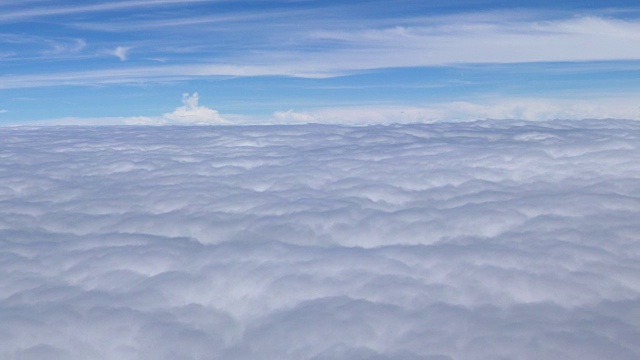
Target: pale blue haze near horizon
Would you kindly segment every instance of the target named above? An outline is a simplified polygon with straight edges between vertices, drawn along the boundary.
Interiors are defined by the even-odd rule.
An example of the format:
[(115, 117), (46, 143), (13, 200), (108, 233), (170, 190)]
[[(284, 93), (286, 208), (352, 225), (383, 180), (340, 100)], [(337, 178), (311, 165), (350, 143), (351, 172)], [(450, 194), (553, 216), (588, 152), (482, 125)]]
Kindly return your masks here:
[(0, 125), (32, 124), (297, 123), (384, 123), (517, 118), (527, 120), (602, 118), (638, 119), (640, 115), (640, 83), (640, 8), (635, 1), (377, 1), (255, 1), (169, 0), (67, 1), (32, 0), (28, 1), (0, 1)]

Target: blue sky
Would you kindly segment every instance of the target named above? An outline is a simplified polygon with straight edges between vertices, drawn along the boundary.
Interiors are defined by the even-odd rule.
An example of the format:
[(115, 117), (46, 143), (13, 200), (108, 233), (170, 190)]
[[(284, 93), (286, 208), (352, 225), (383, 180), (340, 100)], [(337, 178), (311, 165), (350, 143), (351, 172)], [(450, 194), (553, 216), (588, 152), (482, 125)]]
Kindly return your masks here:
[(239, 1), (179, 0), (61, 1), (36, 0), (14, 1), (0, 0), (0, 124), (73, 123), (85, 124), (136, 123), (274, 123), (319, 122), (341, 123), (394, 122), (421, 122), (499, 118), (542, 120), (561, 118), (640, 118), (640, 7), (630, 1), (335, 1)]

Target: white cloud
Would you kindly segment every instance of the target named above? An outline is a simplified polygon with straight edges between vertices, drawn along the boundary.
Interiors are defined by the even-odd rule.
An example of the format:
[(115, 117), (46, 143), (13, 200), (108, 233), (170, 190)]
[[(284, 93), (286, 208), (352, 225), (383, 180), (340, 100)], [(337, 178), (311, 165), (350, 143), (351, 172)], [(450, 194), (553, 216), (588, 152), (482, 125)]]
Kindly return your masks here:
[(110, 55), (112, 55), (117, 57), (121, 60), (119, 61), (123, 61), (127, 60), (128, 53), (131, 48), (132, 47), (127, 47), (119, 46), (114, 49), (106, 52)]
[[(289, 76), (309, 78), (325, 78), (377, 69), (408, 67), (421, 67), (464, 64), (503, 64), (549, 62), (583, 62), (640, 60), (640, 47), (636, 46), (640, 38), (640, 19), (625, 20), (591, 16), (546, 20), (501, 13), (497, 16), (463, 16), (424, 19), (410, 26), (374, 27), (362, 30), (341, 27), (337, 30), (326, 30), (316, 23), (314, 28), (288, 34), (293, 45), (284, 49), (281, 43), (261, 44), (260, 52), (250, 48), (251, 53), (232, 51), (212, 58), (210, 53), (192, 53), (199, 61), (176, 65), (92, 70), (43, 74), (7, 75), (0, 77), (0, 88), (14, 88), (48, 86), (150, 82), (184, 80), (220, 76)], [(123, 47), (119, 57), (117, 49), (111, 53), (122, 59), (127, 57)], [(326, 44), (318, 49), (318, 44)], [(327, 42), (335, 46), (326, 46)]]
[(198, 105), (199, 100), (199, 96), (197, 92), (190, 95), (187, 93), (183, 94), (183, 98), (182, 100), (183, 106), (176, 108), (173, 112), (164, 114), (162, 117), (165, 121), (181, 124), (212, 124), (227, 123), (227, 121), (221, 117), (218, 111), (211, 109), (207, 107)]
[(630, 46), (640, 40), (640, 23), (637, 19), (625, 20), (591, 16), (542, 21), (529, 19), (509, 21), (502, 13), (499, 17), (482, 19), (474, 18), (453, 18), (454, 23), (445, 23), (442, 18), (422, 25), (353, 31), (316, 31), (312, 36), (319, 40), (340, 42), (344, 45), (338, 50), (330, 50), (332, 64), (337, 64), (344, 69), (350, 68), (357, 69), (411, 66), (427, 66), (463, 63), (513, 63), (569, 61), (640, 60), (640, 49)]
[[(125, 359), (229, 359), (474, 359), (497, 358), (575, 359), (638, 359), (640, 323), (634, 312), (640, 305), (638, 234), (640, 230), (640, 122), (611, 120), (538, 122), (496, 121), (355, 127), (326, 125), (215, 127), (97, 127), (0, 128), (0, 166), (0, 358)], [(182, 113), (199, 109), (196, 95), (185, 96)]]
[(314, 116), (307, 112), (299, 112), (292, 110), (294, 109), (290, 109), (286, 111), (278, 111), (274, 112), (273, 117), (279, 122), (295, 122), (310, 123), (318, 121), (318, 116)]
[(292, 109), (274, 112), (272, 116), (273, 121), (279, 123), (339, 123), (361, 124), (384, 123), (428, 123), (444, 121), (471, 121), (487, 119), (514, 119), (532, 121), (542, 121), (558, 119), (578, 120), (583, 119), (635, 119), (640, 120), (640, 106), (635, 98), (603, 98), (588, 100), (533, 98), (505, 98), (497, 100), (487, 100), (474, 102), (463, 101), (436, 103), (420, 107), (416, 106), (389, 105), (385, 106), (358, 106), (322, 108), (303, 111), (296, 111)]
[(7, 111), (9, 110), (1, 109), (0, 110), (0, 114), (5, 113), (9, 112)]
[(545, 121), (552, 120), (615, 119), (640, 120), (640, 107), (635, 98), (610, 98), (602, 97), (594, 99), (505, 98), (476, 101), (464, 101), (435, 103), (420, 107), (400, 105), (332, 107), (303, 110), (290, 109), (276, 112), (267, 117), (227, 114), (221, 115), (218, 111), (199, 104), (199, 93), (185, 94), (182, 99), (183, 105), (168, 113), (158, 116), (109, 117), (97, 118), (69, 118), (51, 119), (28, 122), (34, 125), (172, 125), (183, 124), (187, 125), (238, 124), (295, 124), (314, 123), (364, 125), (369, 124), (412, 123), (465, 122), (489, 119), (506, 120)]
[[(182, 96), (182, 100), (183, 106), (177, 108), (172, 112), (163, 114), (162, 116), (142, 116), (120, 117), (80, 118), (72, 117), (34, 121), (30, 121), (29, 124), (38, 126), (55, 125), (203, 125), (230, 124), (231, 122), (225, 118), (217, 111), (208, 107), (199, 105), (199, 96), (196, 91), (191, 95), (185, 92)], [(232, 119), (235, 116), (231, 115)]]
[(193, 78), (224, 76), (231, 76), (246, 77), (271, 75), (294, 76), (312, 78), (323, 78), (340, 75), (342, 73), (319, 71), (314, 68), (310, 68), (304, 64), (293, 67), (285, 65), (264, 65), (254, 66), (232, 65), (199, 65), (174, 65), (137, 67), (117, 69), (98, 70), (30, 75), (12, 75), (0, 76), (0, 89), (51, 86), (94, 84), (109, 84), (138, 83), (150, 81), (187, 80)]
[(81, 52), (85, 48), (87, 44), (84, 39), (69, 39), (65, 41), (56, 40), (58, 41), (45, 40), (45, 42), (50, 48), (43, 52), (48, 56), (55, 55), (76, 54)]
[(10, 10), (0, 14), (0, 22), (8, 22), (23, 21), (30, 18), (45, 17), (70, 14), (98, 12), (103, 12), (123, 9), (145, 7), (149, 7), (161, 5), (193, 3), (202, 2), (207, 2), (213, 0), (127, 0), (123, 1), (109, 2), (75, 6), (30, 6), (26, 9)]

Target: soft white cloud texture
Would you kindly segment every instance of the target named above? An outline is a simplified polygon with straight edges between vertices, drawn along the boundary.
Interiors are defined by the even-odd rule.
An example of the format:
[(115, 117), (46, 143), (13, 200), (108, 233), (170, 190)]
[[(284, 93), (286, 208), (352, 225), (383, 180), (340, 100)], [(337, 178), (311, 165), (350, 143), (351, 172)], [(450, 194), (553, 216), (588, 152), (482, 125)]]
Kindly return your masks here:
[[(639, 359), (640, 347), (640, 124), (630, 121), (559, 121), (555, 122), (487, 121), (483, 122), (354, 127), (325, 125), (186, 127), (96, 127), (0, 128), (0, 359), (392, 359)], [(184, 112), (198, 108), (196, 95), (184, 97)]]
[(355, 124), (414, 123), (418, 122), (427, 123), (443, 121), (474, 121), (480, 119), (515, 119), (531, 121), (544, 121), (558, 119), (568, 120), (587, 119), (605, 119), (609, 118), (626, 119), (640, 119), (640, 107), (636, 98), (600, 98), (589, 100), (538, 98), (507, 98), (479, 101), (462, 101), (435, 103), (423, 106), (407, 106), (397, 105), (334, 107), (314, 109), (305, 111), (296, 111), (292, 109), (274, 112), (272, 116), (273, 120), (280, 123), (333, 123), (337, 124), (348, 123)]
[(503, 14), (475, 14), (427, 19), (422, 23), (417, 23), (413, 26), (396, 26), (377, 29), (366, 29), (358, 31), (318, 31), (313, 34), (318, 40), (333, 41), (348, 45), (331, 52), (334, 56), (330, 63), (343, 67), (359, 66), (363, 68), (375, 68), (393, 66), (418, 66), (460, 63), (509, 63), (532, 62), (622, 60), (640, 60), (640, 48), (631, 45), (640, 40), (640, 21), (636, 19), (614, 19), (601, 16), (578, 16), (551, 20), (511, 17)]
[(488, 119), (514, 119), (530, 121), (593, 119), (621, 119), (640, 120), (640, 107), (635, 98), (601, 98), (589, 100), (534, 98), (503, 98), (499, 100), (463, 101), (436, 103), (420, 106), (393, 105), (329, 107), (298, 111), (293, 109), (275, 112), (270, 116), (241, 116), (230, 114), (221, 115), (218, 111), (198, 104), (199, 96), (197, 92), (190, 95), (186, 92), (182, 97), (183, 106), (177, 108), (172, 112), (157, 116), (112, 117), (96, 118), (72, 118), (50, 119), (31, 122), (38, 125), (206, 125), (239, 123), (246, 124), (302, 124), (309, 123), (361, 125), (366, 124), (419, 123), (429, 123), (453, 121), (472, 121)]
[(163, 114), (162, 116), (142, 116), (120, 117), (84, 118), (72, 118), (74, 117), (55, 119), (51, 119), (31, 122), (32, 124), (41, 125), (206, 125), (227, 124), (231, 123), (220, 115), (218, 111), (205, 106), (199, 105), (199, 94), (195, 91), (193, 94), (183, 93), (182, 98), (183, 106), (178, 107), (172, 112)]
[(114, 49), (107, 52), (109, 54), (115, 56), (121, 60), (119, 61), (123, 61), (127, 60), (128, 52), (131, 48), (132, 47), (127, 47), (119, 46)]
[(197, 124), (201, 125), (223, 123), (227, 121), (221, 117), (217, 111), (204, 106), (199, 106), (199, 96), (197, 92), (190, 95), (184, 92), (182, 100), (183, 106), (176, 108), (173, 112), (164, 114), (162, 118), (167, 121), (170, 122), (182, 124)]
[[(549, 19), (541, 18), (539, 13), (513, 12), (460, 14), (453, 16), (439, 16), (408, 19), (400, 24), (387, 21), (383, 23), (361, 24), (353, 28), (341, 22), (311, 22), (308, 27), (300, 27), (298, 21), (283, 27), (270, 27), (262, 23), (253, 24), (255, 33), (249, 36), (264, 39), (251, 46), (247, 45), (236, 50), (220, 53), (219, 45), (209, 52), (197, 53), (205, 47), (200, 42), (185, 44), (182, 36), (178, 38), (181, 43), (170, 43), (167, 47), (188, 47), (192, 57), (178, 65), (173, 63), (160, 66), (143, 66), (137, 64), (127, 68), (89, 69), (43, 73), (9, 74), (0, 77), (0, 89), (69, 85), (159, 82), (225, 76), (253, 77), (258, 76), (287, 76), (307, 78), (328, 78), (378, 69), (444, 66), (463, 64), (501, 64), (571, 62), (631, 61), (640, 60), (640, 19), (620, 19), (604, 16), (574, 16)], [(158, 54), (145, 54), (143, 50), (154, 46), (140, 46), (141, 56), (155, 58)], [(122, 2), (128, 6), (145, 6), (152, 2)], [(242, 24), (238, 31), (246, 30), (252, 24)], [(186, 18), (178, 23), (191, 21)]]
[[(41, 17), (47, 17), (71, 14), (102, 12), (134, 8), (138, 8), (151, 7), (161, 5), (179, 4), (205, 2), (213, 0), (125, 0), (123, 1), (112, 1), (100, 3), (86, 4), (71, 6), (48, 6), (33, 6), (27, 9), (15, 10), (9, 10), (0, 15), (0, 22), (5, 22), (9, 23), (29, 19)], [(39, 3), (43, 1), (30, 1)]]

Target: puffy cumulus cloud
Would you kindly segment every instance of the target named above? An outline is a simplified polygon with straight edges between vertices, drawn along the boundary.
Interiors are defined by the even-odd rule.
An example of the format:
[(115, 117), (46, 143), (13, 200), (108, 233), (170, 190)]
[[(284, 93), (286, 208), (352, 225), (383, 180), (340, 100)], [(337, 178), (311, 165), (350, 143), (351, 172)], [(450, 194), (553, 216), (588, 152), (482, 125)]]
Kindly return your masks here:
[[(640, 194), (640, 123), (614, 120), (537, 122), (495, 121), (357, 127), (324, 125), (185, 127), (66, 127), (0, 128), (0, 357), (10, 359), (420, 359), (637, 359), (640, 355)], [(198, 108), (197, 97), (185, 97), (185, 111)]]
[(195, 91), (193, 94), (183, 93), (182, 98), (183, 106), (178, 107), (172, 112), (163, 114), (162, 116), (142, 116), (120, 117), (84, 118), (63, 118), (38, 121), (31, 121), (30, 124), (39, 125), (203, 125), (230, 124), (231, 122), (223, 117), (219, 112), (208, 107), (199, 105), (199, 94)]
[(183, 98), (182, 100), (183, 106), (176, 108), (173, 112), (164, 114), (162, 118), (168, 121), (183, 124), (192, 124), (201, 125), (221, 123), (226, 123), (227, 121), (221, 117), (218, 111), (199, 105), (199, 96), (197, 92), (190, 95), (187, 93), (183, 94)]
[(183, 106), (177, 108), (172, 112), (166, 113), (159, 117), (152, 117), (142, 116), (122, 118), (117, 119), (117, 122), (129, 125), (204, 125), (229, 124), (229, 122), (220, 115), (218, 111), (207, 107), (199, 105), (199, 94), (195, 91), (193, 94), (183, 93), (182, 98)]

